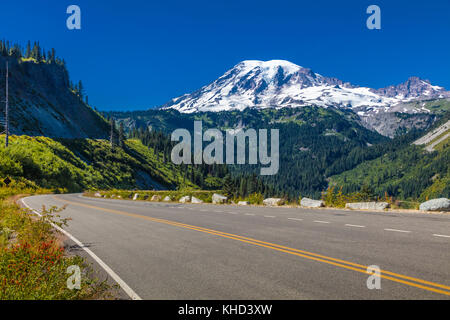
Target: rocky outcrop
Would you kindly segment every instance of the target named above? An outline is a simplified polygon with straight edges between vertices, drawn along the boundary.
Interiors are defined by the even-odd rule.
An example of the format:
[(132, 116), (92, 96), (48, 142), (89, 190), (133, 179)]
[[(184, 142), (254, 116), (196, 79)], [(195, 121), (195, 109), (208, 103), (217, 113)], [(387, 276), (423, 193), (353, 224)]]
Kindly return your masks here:
[(93, 195), (96, 197), (102, 197), (102, 195), (98, 192), (97, 192)]
[(154, 195), (151, 197), (151, 201), (161, 201), (161, 196), (159, 195)]
[(387, 87), (375, 90), (376, 89), (371, 89), (372, 92), (386, 97), (392, 98), (396, 98), (401, 97), (402, 99), (421, 98), (425, 97), (429, 99), (433, 98), (437, 98), (442, 96), (449, 97), (449, 92), (444, 89), (444, 88), (432, 85), (429, 80), (422, 79), (418, 77), (414, 76), (409, 78), (404, 82), (400, 84), (396, 85), (392, 85)]
[(236, 204), (245, 206), (247, 205), (250, 205), (250, 202), (246, 201), (240, 201)]
[(268, 198), (263, 200), (263, 204), (267, 206), (278, 206), (284, 204), (284, 200), (280, 198)]
[(357, 203), (346, 203), (345, 208), (357, 210), (383, 210), (389, 207), (389, 203), (385, 202), (361, 202)]
[(212, 203), (215, 204), (221, 204), (226, 203), (227, 199), (228, 199), (227, 197), (216, 193), (215, 192), (212, 196)]
[(324, 202), (321, 200), (316, 200), (308, 198), (302, 198), (300, 203), (302, 207), (312, 207), (310, 208), (324, 207)]
[(184, 196), (180, 198), (179, 201), (181, 203), (185, 203), (190, 202), (191, 199), (190, 196)]
[(163, 200), (163, 201), (168, 202), (172, 201), (171, 197), (170, 196), (166, 196)]
[(192, 195), (191, 202), (192, 203), (203, 203), (203, 201), (193, 196)]
[(45, 63), (4, 56), (0, 55), (0, 72), (2, 76), (0, 82), (0, 101), (4, 101), (4, 78), (7, 59), (9, 63), (9, 92), (11, 104), (10, 114), (11, 124), (11, 133), (18, 135), (45, 136), (63, 138), (99, 138), (104, 139), (109, 137), (109, 124), (96, 112), (91, 108), (76, 94), (69, 87), (70, 80), (66, 67), (60, 63)]
[(437, 199), (433, 199), (420, 204), (419, 209), (425, 211), (450, 211), (450, 200), (446, 198), (441, 198)]

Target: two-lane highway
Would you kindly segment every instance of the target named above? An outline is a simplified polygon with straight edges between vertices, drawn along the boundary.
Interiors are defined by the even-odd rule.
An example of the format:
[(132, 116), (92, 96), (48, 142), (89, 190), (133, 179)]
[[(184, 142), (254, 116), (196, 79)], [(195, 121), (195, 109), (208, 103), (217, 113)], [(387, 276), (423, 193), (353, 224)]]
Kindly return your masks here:
[[(450, 299), (450, 215), (382, 212), (359, 212), (339, 210), (314, 210), (295, 208), (275, 208), (223, 205), (165, 203), (87, 198), (77, 194), (36, 196), (23, 199), (25, 204), (38, 211), (44, 206), (68, 206), (61, 215), (72, 218), (67, 231), (87, 246), (137, 294), (144, 299)], [(381, 267), (381, 289), (367, 289), (367, 267), (373, 265)]]

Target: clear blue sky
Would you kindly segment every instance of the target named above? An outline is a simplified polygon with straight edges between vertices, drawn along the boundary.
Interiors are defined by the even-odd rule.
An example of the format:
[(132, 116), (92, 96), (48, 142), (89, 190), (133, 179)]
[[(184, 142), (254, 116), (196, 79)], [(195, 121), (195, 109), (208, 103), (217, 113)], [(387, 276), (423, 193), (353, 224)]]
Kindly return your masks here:
[[(144, 109), (163, 104), (172, 98), (193, 91), (214, 80), (240, 61), (248, 59), (285, 59), (327, 76), (332, 76), (360, 85), (378, 88), (402, 82), (413, 74), (450, 89), (450, 0), (405, 1), (386, 0), (339, 0), (286, 1), (212, 0), (207, 1), (137, 0), (118, 1), (112, 0), (23, 0), (21, 1), (2, 1), (0, 16), (0, 37), (26, 45), (27, 40), (37, 40), (47, 49), (54, 47), (58, 55), (66, 59), (72, 80), (82, 79), (91, 103), (102, 110), (121, 110)], [(66, 7), (71, 4), (80, 5), (82, 12), (82, 31), (69, 31), (66, 27)], [(368, 30), (366, 26), (366, 9), (371, 3), (381, 7), (382, 30)]]

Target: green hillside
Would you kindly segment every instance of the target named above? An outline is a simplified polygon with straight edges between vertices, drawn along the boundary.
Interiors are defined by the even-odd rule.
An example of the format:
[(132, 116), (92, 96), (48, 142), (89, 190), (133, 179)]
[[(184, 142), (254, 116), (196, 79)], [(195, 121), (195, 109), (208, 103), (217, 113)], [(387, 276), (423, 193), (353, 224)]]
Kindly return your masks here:
[[(376, 195), (383, 196), (387, 193), (400, 199), (417, 199), (421, 201), (428, 199), (426, 198), (450, 197), (450, 144), (448, 138), (440, 143), (435, 147), (433, 152), (426, 151), (426, 146), (406, 145), (396, 150), (392, 150), (373, 160), (362, 163), (353, 169), (331, 177), (330, 180), (330, 185), (335, 185), (343, 188), (343, 193), (348, 193), (356, 191), (360, 189), (363, 184), (370, 187)], [(434, 127), (436, 127), (447, 120), (448, 115)]]
[(181, 169), (168, 161), (164, 163), (153, 151), (153, 149), (145, 147), (140, 141), (132, 139), (126, 141), (123, 148), (116, 147), (112, 150), (107, 140), (80, 139), (53, 139), (45, 137), (12, 136), (10, 140), (10, 147), (6, 149), (3, 143), (0, 144), (0, 180), (9, 175), (16, 183), (50, 189), (63, 189), (59, 191), (80, 191), (88, 189), (109, 189), (113, 188), (128, 189), (174, 189), (178, 187), (198, 187), (183, 177)]

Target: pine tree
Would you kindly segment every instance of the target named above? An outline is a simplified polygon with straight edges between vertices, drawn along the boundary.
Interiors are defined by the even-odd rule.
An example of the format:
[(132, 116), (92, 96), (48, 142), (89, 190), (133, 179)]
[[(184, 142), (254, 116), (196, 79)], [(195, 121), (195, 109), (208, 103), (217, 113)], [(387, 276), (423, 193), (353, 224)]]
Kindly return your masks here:
[(26, 49), (26, 53), (25, 56), (27, 59), (31, 57), (31, 43), (32, 42), (28, 41)]
[(230, 175), (228, 173), (224, 179), (223, 185), (223, 189), (224, 195), (230, 198), (234, 195), (235, 191), (232, 179)]
[(122, 148), (124, 147), (124, 127), (123, 122), (121, 122), (119, 128), (119, 147)]
[(78, 84), (78, 95), (81, 97), (79, 98), (83, 98), (84, 90), (84, 89), (81, 79)]
[(52, 48), (50, 52), (49, 58), (50, 62), (50, 63), (54, 63), (56, 60), (56, 53), (54, 48)]

